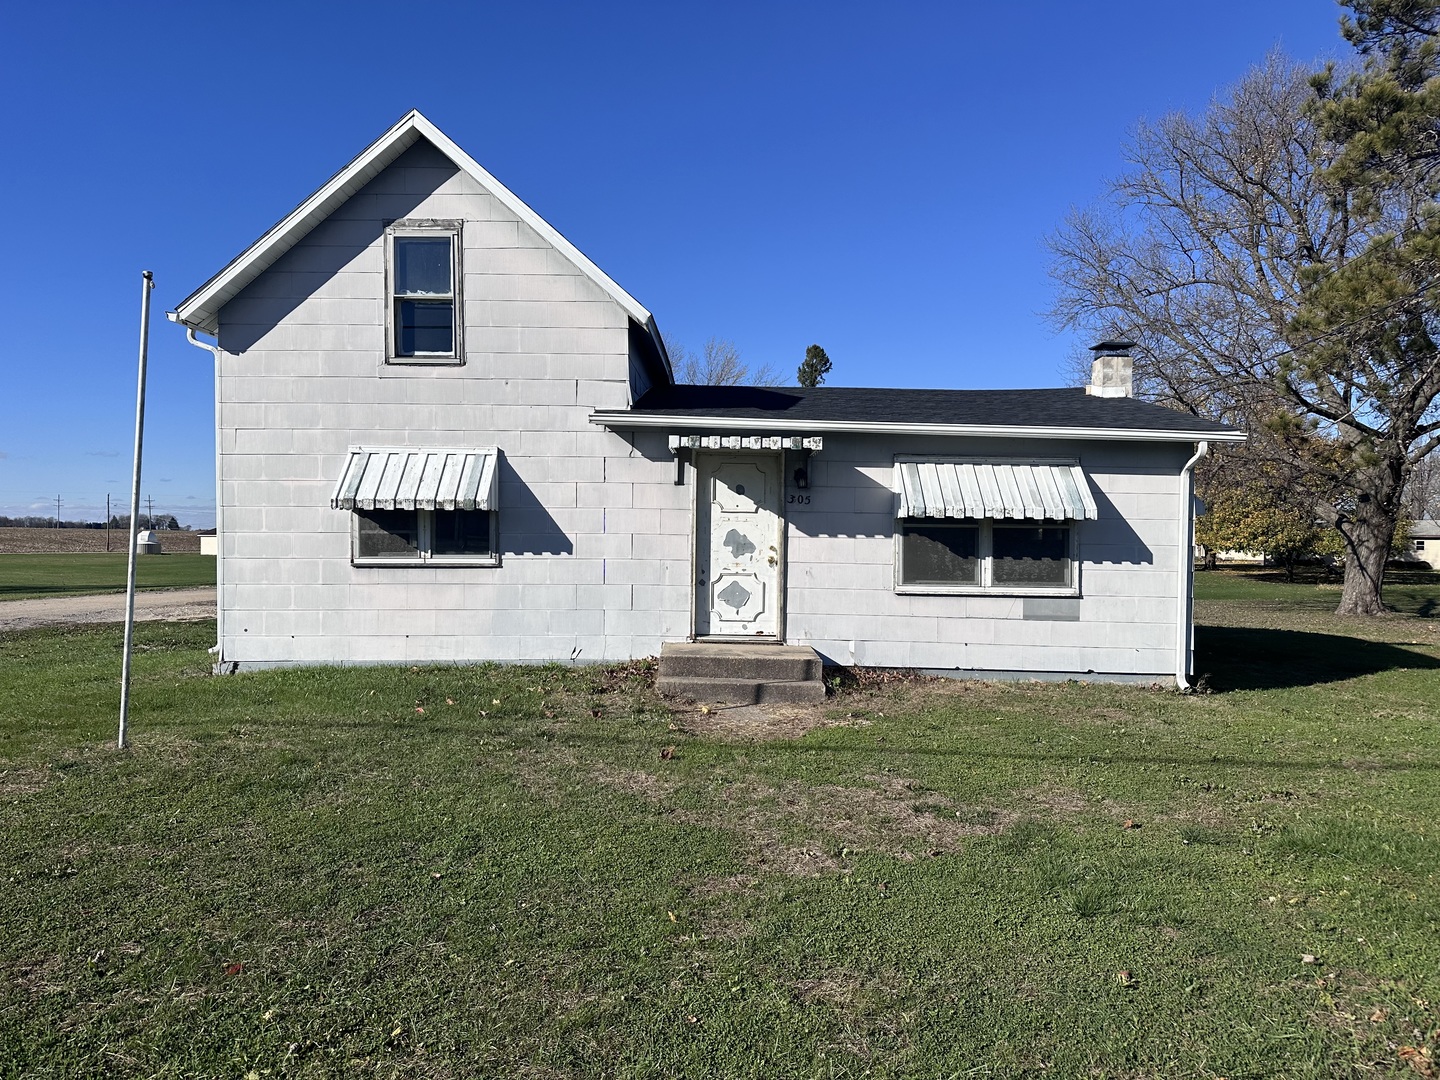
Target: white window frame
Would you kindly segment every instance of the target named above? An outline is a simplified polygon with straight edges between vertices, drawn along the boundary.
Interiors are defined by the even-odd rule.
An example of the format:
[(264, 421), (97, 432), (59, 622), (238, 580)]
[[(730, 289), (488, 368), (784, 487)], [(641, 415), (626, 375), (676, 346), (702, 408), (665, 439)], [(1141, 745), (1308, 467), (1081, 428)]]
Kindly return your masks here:
[[(385, 327), (386, 340), (385, 353), (386, 363), (396, 365), (455, 365), (464, 363), (463, 251), (462, 221), (445, 219), (406, 219), (390, 223), (385, 229), (385, 282), (386, 304)], [(402, 355), (398, 346), (399, 322), (397, 316), (399, 304), (406, 299), (443, 300), (447, 297), (435, 294), (397, 294), (395, 278), (395, 240), (404, 237), (433, 238), (448, 237), (451, 243), (451, 292), (448, 297), (453, 306), (453, 325), (452, 350), (444, 353), (419, 353)]]
[[(1081, 565), (1079, 557), (1079, 520), (1069, 520), (924, 518), (898, 518), (894, 534), (894, 589), (897, 594), (923, 595), (1027, 596), (1072, 597), (1081, 595)], [(951, 585), (928, 583), (908, 583), (904, 581), (904, 538), (906, 524), (979, 527), (978, 550), (980, 569), (980, 583), (962, 583)], [(993, 579), (994, 528), (998, 527), (1067, 528), (1068, 534), (1069, 583), (1063, 585), (1045, 586), (1024, 586), (1007, 583), (996, 584)]]
[(365, 510), (351, 510), (351, 564), (357, 567), (495, 567), (501, 564), (498, 542), (498, 512), (494, 510), (453, 511), (460, 513), (488, 513), (490, 553), (484, 555), (434, 554), (434, 509), (401, 509), (385, 510), (391, 513), (406, 513), (418, 515), (417, 550), (415, 556), (393, 557), (360, 556), (360, 520)]

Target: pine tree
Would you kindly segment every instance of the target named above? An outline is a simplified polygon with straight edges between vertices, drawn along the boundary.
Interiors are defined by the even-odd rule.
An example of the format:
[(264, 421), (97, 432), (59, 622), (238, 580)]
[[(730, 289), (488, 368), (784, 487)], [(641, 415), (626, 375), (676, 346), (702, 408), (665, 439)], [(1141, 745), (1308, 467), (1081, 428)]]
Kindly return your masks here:
[(827, 374), (831, 371), (832, 363), (824, 349), (819, 344), (813, 344), (806, 349), (805, 358), (798, 369), (797, 376), (798, 386), (806, 388), (814, 388), (822, 384)]

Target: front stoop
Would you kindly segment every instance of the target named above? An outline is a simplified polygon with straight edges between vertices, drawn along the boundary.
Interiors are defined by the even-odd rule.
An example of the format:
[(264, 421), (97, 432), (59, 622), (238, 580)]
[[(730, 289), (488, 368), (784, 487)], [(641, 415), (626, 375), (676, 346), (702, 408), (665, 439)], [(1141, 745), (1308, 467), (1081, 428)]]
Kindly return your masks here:
[(657, 685), (664, 695), (693, 698), (698, 701), (737, 705), (767, 703), (812, 703), (824, 700), (823, 661), (811, 647), (766, 644), (687, 642), (662, 644)]

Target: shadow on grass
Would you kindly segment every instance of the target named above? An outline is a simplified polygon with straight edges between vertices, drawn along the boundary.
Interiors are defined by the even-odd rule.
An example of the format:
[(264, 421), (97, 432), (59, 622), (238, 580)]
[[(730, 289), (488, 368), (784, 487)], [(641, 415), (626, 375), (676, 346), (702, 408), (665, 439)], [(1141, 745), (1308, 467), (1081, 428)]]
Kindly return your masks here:
[(1360, 640), (1352, 637), (1279, 629), (1200, 626), (1196, 628), (1196, 669), (1213, 691), (1274, 689), (1318, 685), (1391, 670), (1440, 670), (1440, 660), (1393, 644)]

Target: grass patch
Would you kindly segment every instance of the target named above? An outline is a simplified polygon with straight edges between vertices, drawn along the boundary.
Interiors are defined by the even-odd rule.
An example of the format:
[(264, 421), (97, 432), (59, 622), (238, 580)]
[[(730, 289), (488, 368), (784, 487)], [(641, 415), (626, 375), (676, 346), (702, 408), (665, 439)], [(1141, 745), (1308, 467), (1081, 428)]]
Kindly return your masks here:
[[(593, 669), (479, 667), (272, 671), (218, 678), (207, 675), (213, 623), (139, 625), (131, 753), (112, 751), (121, 633), (112, 626), (29, 631), (0, 640), (0, 1076), (909, 1076), (1316, 1077), (1414, 1074), (1440, 1051), (1440, 744), (1439, 652), (1422, 618), (1375, 619), (1358, 629), (1297, 603), (1293, 613), (1321, 643), (1313, 656), (1263, 634), (1231, 654), (1226, 633), (1277, 630), (1273, 599), (1201, 604), (1200, 649), (1221, 692), (1188, 696), (1133, 687), (869, 680), (820, 706), (824, 721), (771, 731), (693, 730), (652, 695), (648, 665)], [(1247, 673), (1280, 655), (1299, 667), (1282, 685), (1258, 685)], [(1349, 674), (1331, 671), (1338, 655), (1387, 648)]]
[[(1197, 601), (1234, 601), (1275, 604), (1291, 615), (1312, 612), (1333, 612), (1340, 600), (1342, 581), (1340, 575), (1324, 568), (1307, 566), (1296, 568), (1296, 582), (1288, 582), (1283, 570), (1271, 568), (1232, 568), (1195, 572), (1195, 595)], [(1383, 595), (1386, 604), (1397, 613), (1431, 617), (1440, 613), (1440, 572), (1423, 567), (1391, 567), (1386, 572)]]
[[(127, 556), (124, 552), (111, 553), (0, 554), (0, 601), (122, 592), (126, 589)], [(159, 589), (214, 586), (216, 581), (216, 560), (214, 556), (184, 553), (139, 557), (136, 566), (137, 589)]]

